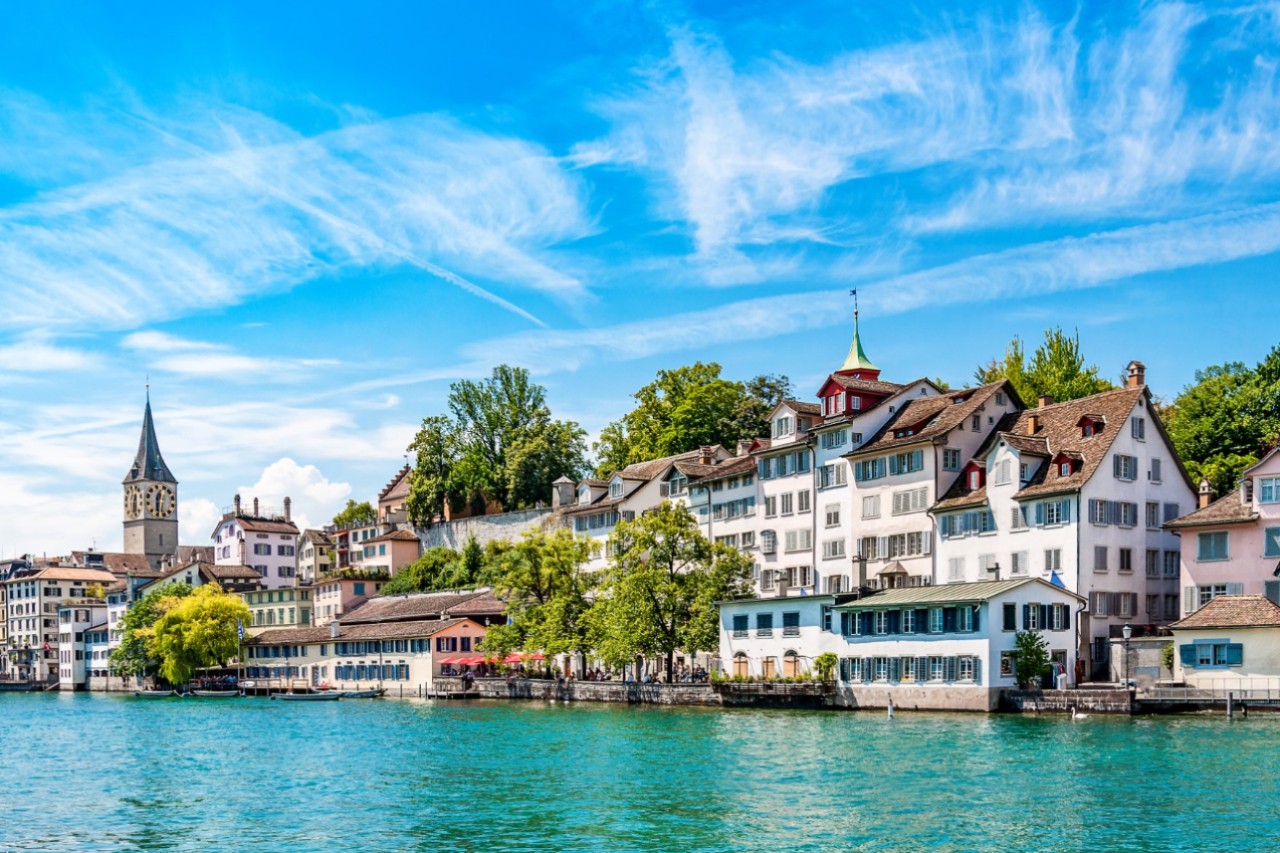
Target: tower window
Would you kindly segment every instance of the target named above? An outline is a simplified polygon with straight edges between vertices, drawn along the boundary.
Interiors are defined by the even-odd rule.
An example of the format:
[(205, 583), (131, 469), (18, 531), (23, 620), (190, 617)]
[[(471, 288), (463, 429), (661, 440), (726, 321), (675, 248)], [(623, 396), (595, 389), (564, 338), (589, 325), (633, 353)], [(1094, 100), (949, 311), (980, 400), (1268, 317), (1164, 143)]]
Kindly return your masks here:
[(159, 534), (159, 546), (163, 547), (165, 545), (164, 540), (164, 536), (163, 534)]

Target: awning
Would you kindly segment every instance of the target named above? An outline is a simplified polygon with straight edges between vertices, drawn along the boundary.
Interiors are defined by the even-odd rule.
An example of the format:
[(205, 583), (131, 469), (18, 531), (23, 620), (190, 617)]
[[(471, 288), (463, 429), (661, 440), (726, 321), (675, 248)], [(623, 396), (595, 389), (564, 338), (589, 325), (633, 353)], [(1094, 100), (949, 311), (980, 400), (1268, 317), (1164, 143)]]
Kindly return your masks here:
[(485, 662), (485, 658), (481, 657), (458, 658), (457, 663), (463, 665), (478, 665)]
[(450, 657), (439, 660), (438, 663), (443, 664), (457, 664), (462, 661), (458, 658)]
[(897, 574), (908, 574), (908, 573), (904, 566), (899, 561), (895, 561), (882, 568), (878, 574), (882, 575)]
[(540, 661), (545, 659), (544, 655), (537, 653), (530, 654), (520, 653), (510, 653), (504, 659), (504, 663), (508, 664), (519, 663), (527, 661)]

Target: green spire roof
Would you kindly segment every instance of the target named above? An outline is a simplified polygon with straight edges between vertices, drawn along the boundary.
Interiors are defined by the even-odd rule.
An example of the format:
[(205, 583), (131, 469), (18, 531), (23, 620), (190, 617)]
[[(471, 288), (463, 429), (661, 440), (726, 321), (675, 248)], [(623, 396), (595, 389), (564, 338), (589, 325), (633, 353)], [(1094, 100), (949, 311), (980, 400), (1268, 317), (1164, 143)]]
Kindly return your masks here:
[(857, 313), (855, 310), (855, 328), (852, 343), (848, 354), (839, 372), (859, 370), (880, 370), (869, 359), (863, 350), (860, 338)]

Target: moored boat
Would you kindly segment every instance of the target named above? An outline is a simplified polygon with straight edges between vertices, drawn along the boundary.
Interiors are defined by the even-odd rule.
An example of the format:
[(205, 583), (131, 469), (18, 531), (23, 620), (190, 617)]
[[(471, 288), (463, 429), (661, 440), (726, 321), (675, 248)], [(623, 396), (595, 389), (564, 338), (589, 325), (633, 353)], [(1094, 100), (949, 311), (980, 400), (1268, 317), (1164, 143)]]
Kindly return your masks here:
[(239, 690), (214, 690), (192, 689), (189, 694), (201, 698), (227, 698), (238, 697), (242, 695)]
[(172, 697), (178, 695), (173, 689), (168, 690), (138, 690), (133, 692), (135, 696), (147, 698), (161, 698)]
[(291, 693), (273, 694), (270, 698), (274, 700), (297, 701), (336, 701), (344, 697), (342, 693)]
[(383, 696), (386, 692), (385, 688), (377, 688), (373, 689), (352, 691), (347, 691), (341, 694), (344, 699), (378, 698)]

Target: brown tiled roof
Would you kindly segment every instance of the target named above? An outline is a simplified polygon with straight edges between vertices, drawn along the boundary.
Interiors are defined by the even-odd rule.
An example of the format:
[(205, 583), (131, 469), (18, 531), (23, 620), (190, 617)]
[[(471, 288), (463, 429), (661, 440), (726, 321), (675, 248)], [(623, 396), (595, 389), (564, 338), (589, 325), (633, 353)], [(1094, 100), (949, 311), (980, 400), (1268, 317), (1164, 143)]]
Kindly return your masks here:
[[(1019, 499), (1076, 491), (1086, 483), (1108, 456), (1110, 448), (1126, 422), (1130, 413), (1146, 393), (1144, 385), (1132, 388), (1126, 387), (1040, 408), (1024, 410), (1008, 433), (1018, 436), (1033, 437), (1028, 426), (1032, 417), (1039, 419), (1034, 437), (1044, 439), (1051, 460), (1061, 454), (1076, 454), (1084, 463), (1068, 477), (1062, 477), (1056, 465), (1042, 465), (1028, 484), (1014, 496)], [(1107, 424), (1098, 434), (1085, 438), (1078, 423), (1086, 413), (1106, 419)], [(1153, 410), (1149, 415), (1159, 425)]]
[(471, 600), (487, 594), (483, 592), (434, 592), (392, 596), (378, 596), (370, 599), (342, 617), (343, 623), (379, 622), (418, 619), (437, 619), (450, 610)]
[[(955, 389), (938, 396), (916, 397), (905, 402), (873, 437), (856, 450), (849, 453), (846, 457), (862, 456), (940, 438), (964, 422), (1001, 389), (1016, 399), (1007, 381), (966, 389)], [(913, 435), (896, 438), (895, 431), (916, 426)]]
[(419, 541), (418, 536), (409, 530), (398, 529), (367, 540), (367, 542), (408, 541)]
[(174, 557), (175, 562), (180, 563), (205, 562), (212, 562), (215, 558), (213, 546), (204, 546), (180, 545), (176, 550)]
[(483, 630), (483, 626), (466, 619), (439, 619), (352, 625), (340, 620), (337, 638), (333, 637), (329, 626), (268, 630), (250, 639), (246, 639), (244, 645), (251, 646), (321, 643), (339, 641), (366, 640), (411, 639), (427, 637), (456, 626), (469, 623)]
[(220, 565), (208, 563), (200, 563), (201, 571), (218, 580), (241, 580), (246, 579), (261, 580), (262, 576), (257, 570), (249, 566), (237, 564), (229, 565)]
[[(629, 464), (618, 472), (625, 479), (648, 481), (662, 474), (673, 464), (678, 461), (685, 461), (696, 460), (701, 457), (701, 448), (653, 460)], [(713, 453), (722, 449), (719, 445), (713, 445)]]
[(781, 402), (797, 413), (801, 414), (818, 416), (822, 416), (822, 408), (820, 404), (789, 399), (786, 399)]
[(703, 465), (699, 463), (682, 461), (675, 463), (675, 467), (688, 477), (692, 481), (709, 481), (755, 471), (758, 462), (752, 457), (733, 457), (726, 460), (717, 465)]
[[(1043, 435), (1030, 436), (1017, 434), (1009, 431), (1015, 427), (1019, 416), (1015, 413), (1008, 427), (1000, 427), (995, 439), (1003, 440), (1011, 447), (1023, 455), (1028, 454), (1051, 457), (1047, 440)], [(984, 447), (984, 452), (989, 449)]]
[(966, 477), (960, 476), (941, 500), (937, 501), (930, 510), (934, 512), (947, 511), (986, 505), (986, 489), (985, 484), (977, 489), (968, 491)]
[(96, 569), (60, 566), (45, 568), (24, 579), (79, 581), (87, 584), (98, 583), (105, 587), (112, 584), (116, 581), (116, 577), (109, 572)]
[(855, 378), (851, 376), (835, 373), (830, 376), (828, 381), (834, 381), (846, 389), (857, 390), (889, 395), (896, 393), (905, 386), (899, 384), (876, 380), (870, 380)]
[(486, 592), (477, 596), (468, 598), (464, 601), (446, 608), (444, 613), (450, 616), (497, 615), (504, 613), (507, 607), (507, 603), (490, 592)]
[(103, 569), (114, 574), (136, 573), (144, 571), (152, 571), (150, 564), (146, 556), (142, 554), (137, 554), (113, 552), (95, 552), (73, 551), (70, 556), (72, 562), (81, 566), (85, 565), (87, 557), (101, 558)]
[(279, 533), (291, 533), (296, 536), (299, 530), (293, 522), (273, 519), (262, 519), (243, 516), (235, 518), (244, 530), (250, 532)]
[(1164, 529), (1176, 529), (1203, 526), (1216, 526), (1255, 522), (1259, 517), (1250, 504), (1243, 501), (1239, 490), (1235, 489), (1207, 506), (1196, 510), (1164, 524)]
[(1258, 595), (1217, 595), (1201, 608), (1185, 618), (1168, 626), (1173, 629), (1268, 627), (1280, 627), (1280, 607), (1264, 596)]
[(302, 535), (314, 544), (319, 545), (334, 545), (333, 541), (329, 534), (321, 530), (315, 529), (306, 529)]

